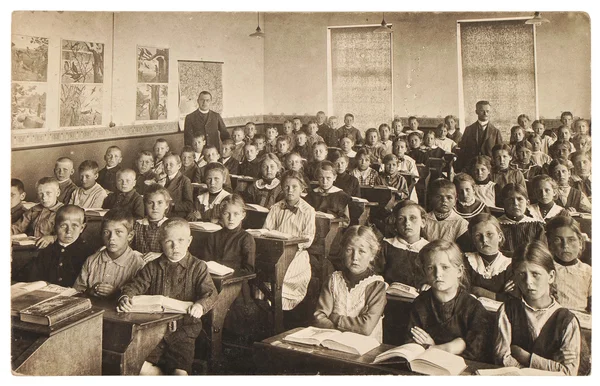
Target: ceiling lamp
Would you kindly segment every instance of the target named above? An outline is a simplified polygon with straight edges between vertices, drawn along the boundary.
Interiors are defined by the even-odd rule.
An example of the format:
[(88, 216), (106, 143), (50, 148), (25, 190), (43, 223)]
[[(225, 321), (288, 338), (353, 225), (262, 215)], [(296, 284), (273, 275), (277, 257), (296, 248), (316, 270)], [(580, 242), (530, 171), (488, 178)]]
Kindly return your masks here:
[(547, 23), (549, 23), (549, 20), (546, 19), (541, 17), (541, 13), (539, 12), (535, 12), (534, 17), (525, 21), (525, 24), (535, 25), (539, 25)]
[(380, 26), (373, 30), (374, 33), (385, 33), (389, 34), (393, 32), (392, 31), (391, 27), (388, 27), (384, 17), (384, 12), (383, 14), (383, 18)]
[(259, 38), (263, 38), (265, 35), (265, 33), (261, 30), (259, 22), (259, 12), (257, 12), (257, 23), (258, 25), (255, 32), (249, 35), (251, 37)]

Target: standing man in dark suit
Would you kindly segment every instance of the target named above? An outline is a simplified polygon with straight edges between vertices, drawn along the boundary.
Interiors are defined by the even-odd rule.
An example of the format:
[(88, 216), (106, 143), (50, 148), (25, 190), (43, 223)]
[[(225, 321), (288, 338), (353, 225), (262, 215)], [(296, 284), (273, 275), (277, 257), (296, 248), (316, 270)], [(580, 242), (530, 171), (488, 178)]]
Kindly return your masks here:
[(215, 146), (220, 151), (221, 141), (230, 138), (230, 136), (222, 119), (219, 113), (209, 109), (212, 101), (212, 95), (207, 91), (202, 91), (199, 95), (197, 100), (199, 108), (186, 116), (184, 124), (184, 144), (191, 147), (194, 137), (194, 133), (200, 132), (205, 134), (206, 142), (206, 146)]
[(476, 104), (476, 113), (478, 117), (477, 121), (467, 127), (464, 132), (463, 136), (458, 146), (460, 150), (458, 157), (456, 166), (457, 170), (461, 170), (466, 167), (472, 158), (478, 155), (484, 155), (492, 157), (492, 149), (495, 145), (503, 143), (502, 137), (500, 131), (492, 124), (489, 121), (491, 110), (491, 104), (487, 101), (478, 101)]

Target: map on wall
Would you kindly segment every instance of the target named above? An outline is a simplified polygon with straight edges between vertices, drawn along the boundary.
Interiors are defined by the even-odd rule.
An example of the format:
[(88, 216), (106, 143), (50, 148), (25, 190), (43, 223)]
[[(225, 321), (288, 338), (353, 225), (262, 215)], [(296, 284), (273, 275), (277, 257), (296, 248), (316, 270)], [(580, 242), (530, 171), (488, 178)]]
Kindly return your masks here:
[(27, 129), (37, 129), (45, 127), (46, 110), (48, 55), (48, 38), (19, 35), (12, 35), (11, 48), (11, 74), (12, 78), (11, 93), (11, 126), (12, 130)]
[(136, 115), (135, 119), (138, 121), (147, 120), (167, 120), (168, 83), (169, 79), (169, 48), (158, 48), (142, 46), (137, 46), (137, 79), (136, 102)]
[(222, 114), (223, 108), (223, 93), (222, 76), (223, 62), (213, 62), (178, 60), (179, 82), (179, 127), (183, 132), (185, 116), (198, 108), (197, 100), (200, 92), (207, 91), (211, 93), (212, 97), (211, 110), (215, 111)]
[(99, 43), (69, 40), (62, 40), (61, 47), (61, 79), (60, 100), (60, 127), (94, 126), (102, 124), (102, 111), (104, 72), (104, 43)]

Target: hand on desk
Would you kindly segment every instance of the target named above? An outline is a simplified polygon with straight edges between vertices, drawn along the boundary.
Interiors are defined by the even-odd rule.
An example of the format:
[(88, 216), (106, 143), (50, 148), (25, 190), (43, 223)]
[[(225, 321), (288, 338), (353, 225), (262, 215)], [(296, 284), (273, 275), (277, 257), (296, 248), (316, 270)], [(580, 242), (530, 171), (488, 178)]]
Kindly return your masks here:
[(118, 303), (117, 310), (119, 312), (130, 312), (131, 310), (132, 304), (131, 299), (127, 296), (122, 296), (119, 301)]
[(189, 307), (187, 311), (188, 311), (188, 314), (197, 319), (201, 318), (203, 315), (203, 306), (197, 303), (195, 303)]
[(189, 214), (186, 219), (189, 221), (200, 221), (202, 218), (202, 214), (197, 210), (194, 211), (190, 213)]
[(99, 297), (107, 297), (111, 295), (112, 295), (115, 289), (113, 285), (106, 283), (98, 283), (93, 287), (94, 295), (95, 295)]
[(56, 240), (56, 236), (51, 235), (47, 235), (41, 237), (36, 240), (35, 245), (40, 249), (41, 249), (45, 248), (51, 244)]

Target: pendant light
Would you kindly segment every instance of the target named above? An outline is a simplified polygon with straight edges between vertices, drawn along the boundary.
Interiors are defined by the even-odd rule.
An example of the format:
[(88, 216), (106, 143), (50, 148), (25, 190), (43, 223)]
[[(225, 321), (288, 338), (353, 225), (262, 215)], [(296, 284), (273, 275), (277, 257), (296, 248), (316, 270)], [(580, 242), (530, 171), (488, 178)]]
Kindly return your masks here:
[(372, 31), (375, 33), (385, 33), (389, 34), (393, 32), (392, 31), (391, 27), (388, 27), (384, 17), (385, 14), (383, 12), (383, 17), (382, 19), (381, 26), (378, 27), (374, 30)]
[(265, 35), (265, 33), (261, 30), (259, 22), (259, 12), (257, 12), (257, 23), (258, 25), (255, 32), (249, 35), (251, 37), (259, 38), (263, 38)]
[(534, 17), (525, 21), (525, 24), (535, 25), (539, 25), (547, 23), (549, 23), (549, 20), (546, 19), (541, 17), (541, 13), (539, 12), (535, 12)]

